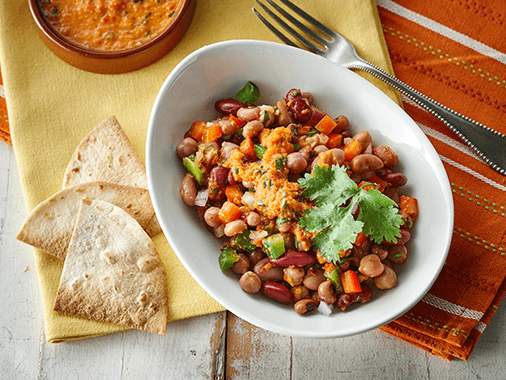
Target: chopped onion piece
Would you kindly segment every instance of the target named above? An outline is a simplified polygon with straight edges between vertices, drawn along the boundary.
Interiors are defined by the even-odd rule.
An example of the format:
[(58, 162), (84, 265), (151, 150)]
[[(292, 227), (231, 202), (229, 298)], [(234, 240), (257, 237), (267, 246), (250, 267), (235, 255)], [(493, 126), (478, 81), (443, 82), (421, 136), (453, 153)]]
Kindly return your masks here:
[(255, 202), (255, 198), (253, 193), (251, 192), (245, 192), (242, 197), (242, 202), (251, 209), (254, 209)]
[(329, 316), (332, 314), (333, 310), (334, 309), (332, 304), (330, 305), (322, 301), (319, 304), (318, 308), (318, 312), (324, 315)]
[(200, 207), (204, 207), (207, 203), (209, 195), (209, 193), (207, 189), (206, 190), (202, 190), (198, 192), (196, 197), (195, 200), (195, 205)]

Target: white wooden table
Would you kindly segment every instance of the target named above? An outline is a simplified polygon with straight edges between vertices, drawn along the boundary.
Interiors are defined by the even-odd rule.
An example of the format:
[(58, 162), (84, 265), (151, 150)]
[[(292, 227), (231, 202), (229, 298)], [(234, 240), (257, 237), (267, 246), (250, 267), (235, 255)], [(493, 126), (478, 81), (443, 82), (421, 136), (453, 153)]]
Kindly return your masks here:
[(15, 234), (26, 215), (12, 148), (0, 141), (0, 379), (135, 379), (139, 378), (190, 379), (228, 378), (232, 379), (413, 379), (506, 379), (506, 309), (502, 307), (488, 328), (468, 362), (447, 362), (378, 331), (374, 331), (351, 338), (320, 340), (284, 337), (258, 329), (228, 313), (221, 313), (170, 324), (166, 337), (134, 332), (123, 333), (73, 343), (47, 344), (43, 332), (41, 305), (31, 249), (15, 240)]

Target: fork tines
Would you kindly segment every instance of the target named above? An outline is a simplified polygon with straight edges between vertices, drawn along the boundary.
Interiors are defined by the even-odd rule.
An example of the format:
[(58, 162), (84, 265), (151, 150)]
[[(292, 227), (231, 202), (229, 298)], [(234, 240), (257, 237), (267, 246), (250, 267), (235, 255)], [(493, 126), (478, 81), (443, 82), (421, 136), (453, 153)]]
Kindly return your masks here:
[(305, 48), (317, 54), (323, 55), (328, 50), (328, 44), (339, 38), (338, 34), (297, 6), (289, 0), (278, 0), (294, 13), (298, 15), (305, 23), (302, 22), (273, 0), (266, 0), (270, 7), (265, 4), (263, 0), (256, 0), (257, 4), (263, 9), (265, 13), (289, 35), (294, 38), (296, 42), (289, 38), (278, 28), (274, 25), (254, 7), (252, 9), (255, 14), (265, 26), (271, 30), (277, 37), (287, 44), (292, 46), (299, 47), (299, 43)]

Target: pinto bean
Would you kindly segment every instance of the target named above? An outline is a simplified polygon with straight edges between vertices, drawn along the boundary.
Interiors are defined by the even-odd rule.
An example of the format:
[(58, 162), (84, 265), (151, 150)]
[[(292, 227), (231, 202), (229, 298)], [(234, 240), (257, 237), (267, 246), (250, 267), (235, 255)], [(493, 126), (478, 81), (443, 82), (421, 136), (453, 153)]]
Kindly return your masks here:
[(335, 160), (335, 163), (339, 164), (337, 165), (342, 165), (344, 162), (344, 152), (342, 149), (336, 148), (332, 148), (334, 149), (330, 149), (330, 151)]
[(229, 169), (222, 166), (216, 166), (211, 170), (210, 175), (210, 182), (215, 182), (218, 187), (222, 189), (226, 187), (228, 180)]
[(266, 281), (262, 287), (262, 291), (267, 297), (272, 299), (278, 302), (287, 304), (292, 303), (293, 297), (288, 287), (278, 282), (272, 281)]
[(395, 187), (399, 187), (404, 186), (407, 182), (407, 178), (403, 174), (398, 172), (393, 172), (395, 173), (391, 173), (384, 175), (383, 179)]
[(228, 119), (221, 119), (217, 121), (217, 122), (221, 129), (224, 135), (228, 136), (234, 134), (239, 128), (239, 126), (235, 123)]
[(313, 148), (313, 152), (318, 155), (318, 154), (329, 150), (328, 149), (325, 145), (318, 145)]
[(398, 158), (397, 154), (395, 152), (390, 146), (386, 145), (381, 145), (373, 148), (373, 154), (380, 158), (383, 162), (384, 164), (387, 168), (391, 168), (397, 165), (399, 161)]
[(252, 252), (249, 254), (249, 258), (251, 265), (255, 266), (258, 262), (266, 257), (265, 253), (261, 250), (260, 249), (256, 249), (256, 250)]
[(383, 290), (390, 289), (396, 286), (397, 282), (397, 276), (394, 270), (391, 268), (385, 265), (384, 272), (379, 276), (375, 278), (374, 279), (374, 283), (377, 288)]
[(388, 255), (388, 251), (385, 249), (375, 244), (371, 246), (371, 253), (376, 255), (381, 259), (379, 260), (384, 260), (386, 259)]
[(191, 174), (186, 174), (183, 179), (181, 183), (180, 190), (180, 194), (182, 199), (186, 205), (191, 206), (195, 205), (195, 201), (197, 194), (197, 184), (195, 179)]
[(261, 218), (259, 214), (255, 212), (249, 212), (246, 218), (246, 221), (248, 225), (254, 227), (261, 223)]
[(226, 141), (222, 143), (220, 154), (223, 159), (228, 159), (230, 155), (233, 150), (238, 148), (240, 147), (236, 144), (229, 142)]
[(296, 96), (291, 100), (287, 102), (287, 105), (295, 122), (302, 124), (306, 124), (310, 120), (312, 115), (312, 111), (311, 107), (305, 98), (301, 96)]
[(342, 115), (339, 115), (339, 116), (335, 118), (336, 126), (334, 130), (337, 132), (339, 132), (347, 130), (349, 127), (349, 122), (346, 116)]
[(252, 294), (258, 293), (260, 291), (262, 283), (260, 279), (256, 273), (249, 271), (243, 274), (240, 279), (239, 282), (241, 289), (247, 293)]
[(303, 315), (309, 312), (311, 312), (317, 309), (318, 307), (318, 302), (312, 299), (308, 298), (309, 299), (303, 299), (296, 302), (294, 306), (294, 309), (298, 314)]
[(384, 270), (384, 266), (381, 262), (380, 258), (374, 254), (370, 254), (363, 257), (360, 261), (359, 272), (368, 277), (374, 278), (382, 274)]
[(290, 171), (291, 172), (295, 174), (299, 174), (304, 172), (306, 170), (307, 166), (307, 161), (303, 154), (299, 152), (294, 152), (287, 155), (287, 166)]
[(237, 117), (242, 120), (247, 121), (257, 120), (259, 117), (260, 112), (260, 108), (258, 107), (242, 107), (238, 109), (237, 113)]
[(243, 136), (246, 138), (253, 138), (257, 135), (264, 129), (264, 125), (258, 120), (252, 120), (247, 123), (243, 128)]
[(321, 300), (328, 304), (333, 304), (337, 299), (335, 290), (334, 285), (330, 280), (327, 280), (323, 282), (318, 286), (318, 295)]
[(292, 123), (292, 119), (287, 107), (286, 104), (285, 100), (281, 100), (276, 103), (276, 104), (279, 111), (278, 119), (278, 123), (276, 123), (280, 126), (285, 126), (291, 123)]
[(213, 230), (214, 235), (218, 238), (222, 238), (224, 235), (224, 225), (222, 224), (217, 227), (216, 226)]
[(352, 159), (351, 164), (352, 171), (356, 173), (361, 173), (369, 171), (374, 171), (383, 168), (383, 162), (377, 156), (369, 154), (360, 154)]
[(254, 271), (263, 281), (272, 280), (282, 280), (283, 276), (283, 270), (279, 267), (275, 267), (270, 261), (267, 257), (256, 263), (254, 267)]
[(198, 143), (194, 139), (190, 137), (187, 137), (183, 139), (183, 141), (176, 147), (176, 152), (179, 158), (183, 158), (191, 155), (195, 153), (198, 149)]
[(217, 207), (210, 207), (205, 211), (204, 215), (204, 219), (205, 221), (210, 227), (215, 228), (222, 224), (221, 220), (219, 217), (219, 213), (220, 209)]
[(325, 281), (325, 278), (322, 270), (313, 268), (308, 270), (306, 275), (303, 281), (304, 286), (311, 290), (316, 291), (321, 283)]
[(241, 220), (235, 220), (226, 224), (224, 230), (225, 235), (229, 237), (237, 235), (243, 232), (247, 229), (247, 226), (245, 222)]
[(243, 254), (239, 254), (239, 259), (234, 263), (232, 267), (232, 271), (237, 274), (242, 274), (246, 273), (249, 269), (250, 264), (249, 260), (247, 256)]
[(219, 112), (223, 114), (231, 114), (236, 115), (238, 110), (242, 107), (245, 107), (245, 104), (239, 101), (232, 98), (225, 98), (227, 99), (222, 99), (217, 101), (215, 104), (215, 109)]
[(371, 142), (372, 140), (370, 135), (368, 131), (362, 131), (353, 136), (353, 139), (359, 141), (363, 147), (367, 147)]

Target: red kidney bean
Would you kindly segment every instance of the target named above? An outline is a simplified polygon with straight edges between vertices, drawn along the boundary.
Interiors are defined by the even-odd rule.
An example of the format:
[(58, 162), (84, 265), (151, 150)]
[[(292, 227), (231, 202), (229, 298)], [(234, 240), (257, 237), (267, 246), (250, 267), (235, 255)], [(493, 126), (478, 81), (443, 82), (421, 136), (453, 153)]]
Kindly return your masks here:
[(373, 148), (373, 151), (374, 155), (375, 155), (381, 159), (386, 167), (391, 168), (398, 164), (399, 160), (397, 155), (393, 149), (389, 146), (385, 145), (381, 145)]
[(353, 303), (355, 297), (353, 295), (349, 294), (343, 294), (339, 296), (336, 303), (337, 307), (342, 311), (346, 311), (349, 306)]
[(267, 297), (272, 299), (278, 302), (288, 304), (292, 302), (293, 298), (292, 294), (288, 288), (288, 287), (280, 283), (273, 281), (266, 281), (262, 287), (262, 291)]
[(397, 242), (398, 245), (404, 245), (409, 241), (411, 237), (411, 233), (408, 231), (404, 229), (401, 229), (400, 232), (401, 235)]
[(236, 115), (239, 108), (247, 106), (245, 104), (239, 101), (232, 98), (225, 98), (227, 99), (222, 99), (215, 102), (215, 109), (219, 112), (223, 114), (231, 114)]
[(404, 186), (407, 182), (407, 178), (403, 174), (398, 172), (393, 172), (395, 173), (388, 173), (382, 178), (393, 186), (396, 187)]
[(285, 96), (285, 100), (287, 103), (294, 99), (294, 98), (303, 96), (302, 95), (302, 93), (300, 89), (293, 88), (293, 89), (288, 90)]
[(326, 115), (323, 113), (317, 108), (313, 106), (311, 106), (311, 116), (307, 123), (307, 124), (311, 126), (314, 126)]
[(400, 198), (399, 189), (396, 187), (389, 187), (385, 189), (384, 194), (390, 198), (395, 202), (398, 204), (400, 202)]
[(312, 110), (307, 101), (307, 100), (300, 96), (295, 98), (291, 101), (287, 103), (287, 105), (292, 115), (295, 122), (302, 124), (307, 124), (311, 118), (312, 114)]
[(270, 261), (276, 266), (283, 267), (287, 267), (291, 265), (294, 265), (299, 267), (303, 267), (307, 265), (315, 264), (315, 258), (307, 253), (305, 252), (297, 251), (289, 251), (284, 255), (280, 258), (275, 260)]
[(211, 181), (213, 181), (221, 188), (223, 188), (227, 186), (228, 181), (229, 169), (221, 166), (216, 166), (211, 170), (210, 175)]
[(303, 281), (304, 286), (309, 289), (314, 291), (318, 290), (319, 285), (326, 280), (324, 276), (324, 274), (323, 270), (314, 268), (310, 268), (307, 272), (305, 277)]

